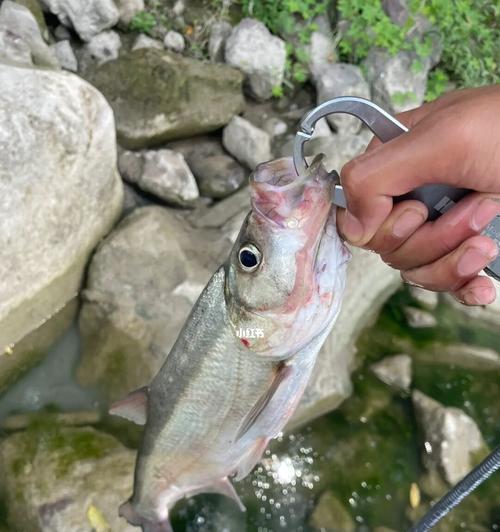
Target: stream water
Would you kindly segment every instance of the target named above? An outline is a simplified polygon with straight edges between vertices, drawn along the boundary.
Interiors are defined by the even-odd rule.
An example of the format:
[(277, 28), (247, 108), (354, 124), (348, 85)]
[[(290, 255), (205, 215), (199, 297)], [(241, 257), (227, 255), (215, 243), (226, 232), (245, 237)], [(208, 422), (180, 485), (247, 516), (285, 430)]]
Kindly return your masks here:
[[(450, 362), (430, 354), (436, 342), (451, 344), (459, 343), (492, 348), (500, 346), (500, 333), (478, 321), (472, 320), (442, 302), (434, 313), (439, 323), (434, 328), (417, 330), (408, 329), (401, 308), (411, 300), (406, 291), (401, 291), (386, 304), (376, 324), (362, 334), (358, 344), (358, 370), (353, 374), (354, 393), (339, 409), (316, 420), (302, 429), (273, 441), (261, 464), (245, 479), (235, 485), (247, 508), (247, 512), (241, 513), (232, 501), (216, 495), (202, 495), (178, 504), (173, 514), (173, 525), (175, 531), (303, 531), (323, 529), (344, 532), (384, 531), (383, 526), (396, 531), (405, 530), (415, 516), (423, 514), (430, 501), (432, 489), (427, 486), (420, 459), (422, 439), (417, 426), (409, 394), (393, 390), (378, 380), (369, 369), (370, 364), (388, 355), (403, 352), (409, 353), (413, 361), (413, 386), (446, 405), (460, 407), (477, 422), (488, 445), (492, 447), (500, 443), (500, 371)], [(94, 390), (84, 390), (74, 382), (73, 373), (79, 354), (79, 338), (75, 324), (55, 344), (43, 362), (0, 398), (0, 420), (10, 413), (38, 410), (45, 406), (67, 410), (94, 409), (99, 406), (99, 393)], [(494, 477), (441, 523), (437, 532), (466, 531), (478, 532), (500, 530), (500, 487), (498, 478)], [(412, 482), (420, 486), (421, 504), (411, 509), (409, 496)], [(103, 426), (129, 445), (134, 445), (134, 440), (112, 426)], [(336, 515), (332, 525), (331, 511)]]

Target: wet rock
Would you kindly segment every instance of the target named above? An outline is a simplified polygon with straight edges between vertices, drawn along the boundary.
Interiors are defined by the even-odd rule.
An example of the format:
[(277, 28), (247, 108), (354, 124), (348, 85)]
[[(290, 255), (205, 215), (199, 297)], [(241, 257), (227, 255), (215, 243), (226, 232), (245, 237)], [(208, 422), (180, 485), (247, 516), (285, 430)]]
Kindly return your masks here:
[(216, 199), (221, 199), (231, 194), (240, 188), (247, 180), (248, 172), (236, 161), (231, 157), (225, 154), (211, 156), (203, 160), (199, 157), (193, 157), (194, 165), (191, 162), (191, 169), (197, 181), (200, 194), (204, 196)]
[(492, 349), (466, 344), (444, 344), (436, 343), (427, 346), (419, 354), (419, 360), (426, 363), (442, 364), (443, 363), (464, 368), (475, 370), (500, 370), (500, 353)]
[(419, 309), (415, 307), (406, 306), (402, 308), (409, 327), (414, 328), (426, 328), (435, 327), (437, 324), (437, 320), (434, 315), (429, 312)]
[[(352, 393), (352, 386), (350, 375), (355, 366), (356, 342), (362, 330), (376, 318), (383, 304), (402, 283), (399, 273), (384, 264), (378, 256), (368, 251), (352, 248), (353, 257), (347, 271), (347, 283), (341, 311), (332, 331), (321, 350), (309, 384), (289, 428), (293, 428), (334, 409)], [(371, 275), (365, 275), (368, 270)]]
[(117, 131), (120, 144), (127, 148), (140, 148), (163, 143), (168, 140), (190, 136), (217, 129), (228, 123), (232, 116), (240, 112), (244, 104), (241, 88), (242, 78), (240, 73), (224, 65), (212, 65), (167, 52), (149, 48), (134, 51), (89, 71), (85, 75), (102, 92), (113, 108), (117, 122)]
[(86, 411), (78, 411), (58, 413), (41, 412), (31, 413), (10, 415), (1, 422), (0, 427), (3, 431), (11, 432), (23, 430), (42, 419), (46, 421), (51, 425), (68, 426), (84, 426), (96, 424), (101, 420), (101, 413), (97, 410), (90, 410)]
[(315, 80), (319, 79), (325, 70), (333, 64), (336, 60), (335, 47), (330, 37), (318, 31), (312, 33), (308, 52), (309, 56), (309, 68), (312, 78)]
[(371, 369), (378, 378), (385, 383), (398, 389), (406, 391), (410, 388), (412, 377), (412, 360), (410, 356), (405, 354), (401, 354), (399, 355), (389, 356), (376, 363), (371, 365)]
[(439, 301), (437, 293), (415, 286), (409, 286), (409, 291), (411, 296), (421, 305), (426, 308), (430, 310), (434, 310), (437, 306)]
[(104, 30), (108, 29), (116, 25), (119, 19), (120, 14), (113, 0), (41, 0), (47, 9), (58, 17), (60, 22), (67, 27), (73, 27), (82, 40), (87, 41)]
[(100, 33), (92, 37), (85, 45), (82, 51), (83, 55), (82, 60), (84, 63), (84, 68), (95, 62), (98, 66), (110, 61), (117, 59), (122, 45), (119, 34), (115, 31), (111, 30)]
[(0, 41), (2, 45), (0, 49), (0, 58), (8, 59), (21, 64), (29, 64), (32, 62), (37, 65), (54, 68), (58, 68), (59, 64), (52, 50), (45, 42), (42, 36), (38, 22), (32, 12), (25, 6), (9, 0), (4, 0), (0, 7)]
[(489, 326), (497, 328), (500, 326), (500, 285), (498, 282), (494, 282), (498, 295), (495, 301), (491, 304), (484, 306), (467, 306), (462, 304), (449, 294), (443, 294), (444, 300), (455, 309), (459, 311), (469, 318), (478, 320)]
[(0, 347), (15, 344), (64, 306), (78, 291), (88, 257), (97, 243), (109, 230), (121, 212), (123, 191), (121, 181), (116, 170), (116, 149), (113, 114), (105, 99), (92, 87), (75, 76), (62, 72), (29, 69), (0, 65), (0, 143), (3, 147), (0, 157), (0, 209), (3, 214), (0, 223)]
[(69, 40), (61, 40), (61, 41), (54, 43), (51, 47), (60, 65), (63, 69), (75, 72), (78, 70), (78, 62), (76, 57), (72, 48)]
[(185, 43), (183, 35), (178, 32), (172, 30), (167, 32), (165, 36), (163, 42), (166, 49), (179, 53), (183, 51), (185, 47)]
[(356, 529), (354, 521), (348, 511), (330, 490), (322, 494), (310, 518), (310, 525), (315, 529), (327, 532), (355, 532)]
[(226, 42), (225, 51), (225, 59), (228, 64), (241, 70), (245, 73), (249, 89), (252, 95), (258, 99), (264, 100), (271, 97), (273, 88), (282, 84), (284, 75), (286, 56), (285, 42), (279, 38), (272, 35), (263, 23), (253, 19), (245, 18), (233, 30)]
[(66, 532), (71, 530), (89, 532), (97, 530), (97, 520), (102, 530), (106, 529), (132, 532), (136, 530), (118, 516), (117, 507), (131, 495), (135, 453), (123, 446), (112, 437), (90, 428), (75, 428), (44, 425), (8, 437), (0, 443), (0, 468), (3, 480), (0, 488), (7, 502), (7, 521), (10, 529), (34, 532)]
[[(146, 207), (137, 209), (124, 219), (99, 248), (90, 265), (82, 310), (80, 316), (80, 328), (83, 339), (83, 357), (77, 372), (78, 380), (84, 385), (100, 385), (109, 399), (115, 400), (134, 389), (147, 384), (159, 369), (177, 337), (191, 309), (193, 302), (217, 267), (222, 263), (230, 249), (231, 242), (227, 235), (231, 232), (232, 219), (236, 218), (235, 224), (239, 226), (247, 211), (248, 195), (247, 191), (240, 196), (234, 195), (218, 204), (217, 216), (211, 212), (215, 228), (193, 228), (178, 212), (168, 208)], [(198, 220), (204, 220), (200, 212), (192, 214)]]
[[(431, 64), (429, 58), (419, 59), (413, 52), (401, 51), (394, 56), (384, 50), (372, 48), (365, 62), (367, 77), (372, 86), (372, 95), (374, 100), (390, 112), (402, 112), (418, 106), (423, 103), (426, 89), (427, 77)], [(416, 68), (417, 63), (420, 67)]]
[(252, 170), (260, 163), (268, 161), (272, 158), (270, 142), (270, 135), (239, 116), (234, 116), (223, 131), (223, 144), (227, 151), (248, 168)]
[(210, 59), (215, 62), (223, 62), (224, 60), (225, 47), (227, 39), (231, 33), (233, 27), (227, 21), (223, 21), (213, 23), (210, 29), (210, 34), (208, 46), (208, 51)]
[(144, 48), (155, 48), (160, 50), (164, 50), (164, 46), (162, 42), (156, 39), (154, 39), (144, 34), (140, 34), (136, 39), (132, 47), (132, 51), (137, 50)]
[(413, 404), (416, 412), (417, 420), (424, 435), (422, 460), (427, 470), (439, 472), (448, 484), (454, 484), (466, 475), (477, 461), (478, 456), (485, 452), (486, 446), (481, 434), (474, 420), (458, 408), (446, 407), (415, 389), (412, 395)]
[[(335, 63), (328, 66), (326, 65), (321, 68), (315, 78), (315, 83), (317, 91), (317, 103), (320, 104), (335, 97), (347, 95), (370, 98), (370, 89), (368, 84), (364, 77), (360, 68), (354, 65), (341, 63)], [(335, 114), (328, 117), (329, 123), (340, 133), (357, 133), (361, 127), (361, 122), (357, 119), (347, 115)]]
[(125, 179), (135, 184), (142, 189), (169, 203), (183, 207), (187, 207), (193, 204), (199, 195), (195, 179), (182, 154), (166, 149), (158, 150), (144, 151), (140, 153), (124, 152), (120, 157), (120, 171)]
[(128, 27), (132, 20), (139, 12), (144, 11), (145, 7), (144, 0), (114, 0), (119, 12), (119, 20), (120, 24), (124, 27)]

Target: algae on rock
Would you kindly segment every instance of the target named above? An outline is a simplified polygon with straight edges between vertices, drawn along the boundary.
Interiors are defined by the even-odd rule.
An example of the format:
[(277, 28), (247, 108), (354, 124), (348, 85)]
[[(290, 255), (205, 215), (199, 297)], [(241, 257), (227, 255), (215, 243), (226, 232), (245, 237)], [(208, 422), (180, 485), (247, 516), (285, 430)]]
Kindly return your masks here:
[(90, 67), (83, 75), (105, 95), (115, 112), (119, 142), (126, 148), (135, 149), (161, 144), (166, 141), (215, 130), (227, 124), (232, 117), (243, 110), (244, 102), (242, 91), (242, 73), (226, 65), (205, 63), (176, 54), (152, 48), (134, 50), (98, 67)]

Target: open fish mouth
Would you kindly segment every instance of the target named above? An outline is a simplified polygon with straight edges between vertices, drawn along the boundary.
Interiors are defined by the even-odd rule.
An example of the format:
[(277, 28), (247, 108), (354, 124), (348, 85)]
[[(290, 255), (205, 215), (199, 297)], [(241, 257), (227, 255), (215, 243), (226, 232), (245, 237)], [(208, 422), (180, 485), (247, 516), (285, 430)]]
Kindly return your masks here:
[(303, 228), (311, 224), (317, 226), (319, 217), (325, 218), (331, 207), (331, 195), (334, 183), (331, 176), (322, 165), (323, 156), (317, 156), (311, 165), (306, 174), (298, 177), (291, 158), (285, 158), (259, 165), (250, 178), (252, 209), (269, 222), (284, 228)]

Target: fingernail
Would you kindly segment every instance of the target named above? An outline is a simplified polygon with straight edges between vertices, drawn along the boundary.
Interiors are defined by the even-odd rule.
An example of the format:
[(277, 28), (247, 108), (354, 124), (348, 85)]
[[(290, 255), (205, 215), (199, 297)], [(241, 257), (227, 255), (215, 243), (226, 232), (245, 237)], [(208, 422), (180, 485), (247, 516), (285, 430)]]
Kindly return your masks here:
[(496, 296), (496, 291), (494, 287), (482, 287), (484, 288), (479, 288), (465, 292), (462, 296), (463, 300), (462, 302), (468, 305), (487, 305), (491, 303), (495, 300)]
[(424, 214), (415, 209), (409, 209), (404, 211), (400, 217), (396, 220), (393, 226), (392, 231), (393, 235), (398, 238), (404, 238), (409, 236), (419, 227), (424, 223), (425, 219)]
[(364, 232), (363, 227), (361, 223), (355, 216), (350, 213), (350, 211), (346, 210), (344, 221), (342, 225), (342, 232), (345, 238), (351, 243), (355, 244), (360, 241), (363, 237)]
[(491, 248), (480, 249), (475, 247), (471, 247), (465, 251), (458, 261), (457, 266), (457, 271), (460, 276), (468, 276), (477, 273), (483, 269), (489, 262), (495, 258), (498, 252), (495, 248), (494, 252)]
[(475, 231), (479, 232), (483, 230), (495, 217), (495, 216), (500, 215), (500, 201), (489, 198), (485, 198), (478, 204), (471, 217), (471, 228)]

